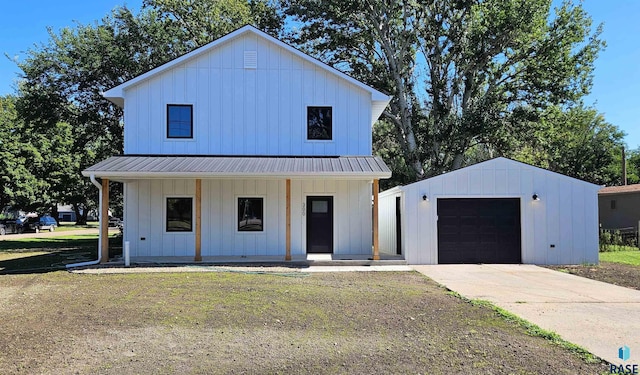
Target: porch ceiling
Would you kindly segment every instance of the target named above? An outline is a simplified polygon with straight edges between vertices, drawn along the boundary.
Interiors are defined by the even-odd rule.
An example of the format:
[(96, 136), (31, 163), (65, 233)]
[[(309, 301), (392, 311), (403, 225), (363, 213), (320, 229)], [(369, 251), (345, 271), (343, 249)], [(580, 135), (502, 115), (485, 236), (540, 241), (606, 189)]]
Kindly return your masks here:
[(96, 177), (108, 178), (115, 180), (177, 178), (287, 178), (291, 179), (304, 178), (359, 179), (366, 180), (391, 178), (391, 172), (382, 159), (374, 156), (301, 157), (289, 156), (284, 157), (274, 156), (174, 156), (170, 155), (156, 156), (141, 156), (113, 156), (84, 170), (82, 174), (87, 177), (93, 174)]

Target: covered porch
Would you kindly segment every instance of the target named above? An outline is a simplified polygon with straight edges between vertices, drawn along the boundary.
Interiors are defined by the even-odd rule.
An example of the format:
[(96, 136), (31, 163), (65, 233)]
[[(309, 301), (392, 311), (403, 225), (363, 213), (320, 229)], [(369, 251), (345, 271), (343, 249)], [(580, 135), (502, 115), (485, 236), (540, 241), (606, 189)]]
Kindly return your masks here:
[[(374, 262), (391, 258), (380, 253), (378, 243), (378, 204), (379, 178), (390, 178), (391, 172), (379, 158), (370, 156), (348, 157), (231, 157), (197, 156), (121, 156), (108, 159), (82, 172), (86, 176), (101, 179), (101, 216), (107, 218), (109, 180), (125, 183), (124, 241), (130, 242), (132, 261), (174, 263), (197, 262), (217, 263), (260, 262), (318, 262), (320, 258), (328, 262)], [(166, 206), (171, 199), (181, 199), (190, 205), (182, 232), (170, 232), (171, 215)], [(328, 205), (331, 220), (326, 233), (316, 233), (322, 229), (309, 221), (316, 215), (316, 206), (326, 214)], [(101, 220), (101, 262), (107, 262), (107, 220)], [(243, 204), (250, 201), (256, 206), (261, 205), (257, 214), (243, 215)], [(310, 242), (315, 233), (315, 238), (330, 238), (330, 246), (316, 246)], [(255, 228), (246, 230), (245, 224), (250, 222)]]

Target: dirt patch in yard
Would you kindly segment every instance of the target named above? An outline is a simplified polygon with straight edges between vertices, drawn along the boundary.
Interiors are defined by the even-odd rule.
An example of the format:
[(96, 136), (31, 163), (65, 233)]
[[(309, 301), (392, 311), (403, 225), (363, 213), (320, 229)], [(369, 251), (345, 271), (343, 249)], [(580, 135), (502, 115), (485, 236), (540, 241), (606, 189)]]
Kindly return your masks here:
[(366, 272), (283, 275), (247, 274), (236, 272), (125, 274), (94, 275), (55, 272), (35, 275), (5, 275), (0, 278), (0, 290), (8, 290), (0, 307), (0, 316), (12, 318), (0, 320), (0, 373), (51, 374), (166, 374), (325, 373), (369, 374), (373, 373), (460, 374), (598, 374), (608, 370), (603, 363), (587, 363), (577, 355), (540, 338), (527, 335), (522, 327), (500, 317), (488, 307), (474, 305), (453, 296), (430, 280), (415, 272)]
[(602, 262), (598, 265), (587, 265), (565, 266), (548, 266), (548, 268), (554, 269), (563, 272), (567, 272), (579, 276), (605, 282), (612, 284), (635, 289), (640, 290), (640, 267), (636, 266), (619, 263), (606, 262)]

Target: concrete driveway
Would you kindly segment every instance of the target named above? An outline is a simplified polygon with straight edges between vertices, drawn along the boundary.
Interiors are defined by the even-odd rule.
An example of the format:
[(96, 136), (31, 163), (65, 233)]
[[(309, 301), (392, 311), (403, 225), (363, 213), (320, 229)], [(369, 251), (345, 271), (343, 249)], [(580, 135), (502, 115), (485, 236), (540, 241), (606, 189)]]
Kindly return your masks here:
[[(555, 332), (567, 341), (577, 344), (609, 362), (617, 364), (640, 364), (640, 291), (592, 280), (531, 265), (414, 265), (413, 268), (446, 287), (470, 299), (486, 300), (529, 321), (547, 330)], [(625, 345), (630, 348), (630, 359), (622, 362), (618, 357), (618, 348)]]

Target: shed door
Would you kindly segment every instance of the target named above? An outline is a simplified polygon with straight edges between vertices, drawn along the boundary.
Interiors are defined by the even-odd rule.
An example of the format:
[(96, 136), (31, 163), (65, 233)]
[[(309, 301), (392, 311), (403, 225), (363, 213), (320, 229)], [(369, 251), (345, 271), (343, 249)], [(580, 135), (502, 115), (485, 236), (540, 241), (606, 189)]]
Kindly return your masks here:
[(442, 264), (465, 263), (521, 263), (521, 233), (520, 200), (511, 198), (457, 198), (455, 199), (438, 199), (438, 263)]

